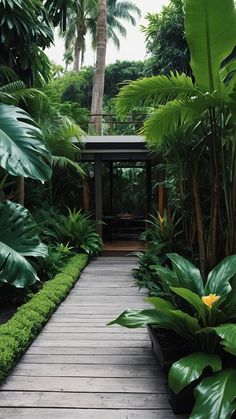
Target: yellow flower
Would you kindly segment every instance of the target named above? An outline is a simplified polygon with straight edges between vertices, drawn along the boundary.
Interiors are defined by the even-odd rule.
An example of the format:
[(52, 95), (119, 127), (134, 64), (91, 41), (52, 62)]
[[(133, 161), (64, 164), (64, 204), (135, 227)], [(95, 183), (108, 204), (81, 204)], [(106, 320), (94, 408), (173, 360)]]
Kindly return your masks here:
[(159, 221), (162, 228), (164, 221), (164, 217), (161, 217), (160, 213), (159, 215), (158, 213)]
[(209, 307), (211, 309), (213, 305), (214, 304), (221, 298), (215, 294), (210, 294), (207, 296), (202, 297), (202, 299), (203, 303)]

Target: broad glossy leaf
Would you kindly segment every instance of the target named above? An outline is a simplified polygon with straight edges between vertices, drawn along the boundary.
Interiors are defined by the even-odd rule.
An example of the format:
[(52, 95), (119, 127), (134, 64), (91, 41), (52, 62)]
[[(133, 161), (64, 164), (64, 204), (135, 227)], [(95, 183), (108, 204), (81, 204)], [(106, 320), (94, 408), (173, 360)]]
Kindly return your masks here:
[[(185, 31), (191, 54), (191, 66), (198, 86), (204, 90), (211, 93), (215, 90), (220, 90), (220, 77), (219, 72), (222, 61), (230, 55), (235, 46), (236, 32), (236, 14), (233, 0), (185, 0)], [(227, 22), (227, 26), (221, 23)]]
[(8, 283), (16, 287), (23, 288), (30, 285), (39, 280), (31, 264), (26, 260), (25, 256), (40, 257), (44, 257), (48, 255), (47, 246), (41, 243), (37, 233), (37, 227), (35, 222), (27, 209), (18, 204), (8, 201), (3, 201), (0, 205), (0, 283)]
[(197, 387), (194, 392), (196, 402), (190, 417), (192, 419), (230, 419), (232, 414), (235, 410), (236, 406), (235, 402), (236, 396), (236, 370), (232, 369), (227, 369), (229, 370), (224, 370), (215, 374), (211, 377), (203, 379), (201, 383)]
[(201, 352), (197, 352), (189, 355), (179, 360), (173, 364), (170, 370), (168, 379), (170, 387), (176, 394), (180, 392), (184, 388), (191, 383), (196, 380), (201, 376), (203, 372), (206, 367), (211, 367), (213, 372), (219, 372), (222, 368), (222, 363), (221, 358), (217, 355), (208, 354)]
[(147, 302), (151, 304), (158, 310), (175, 310), (176, 307), (170, 302), (164, 299), (157, 297), (150, 297), (146, 299)]
[(223, 339), (220, 343), (223, 345), (225, 350), (230, 353), (236, 356), (236, 324), (232, 324), (228, 323), (230, 324), (225, 324), (217, 327), (211, 328), (211, 329), (215, 331), (219, 337)]
[(199, 270), (189, 261), (183, 257), (175, 253), (172, 253), (167, 255), (172, 262), (172, 266), (175, 273), (178, 278), (179, 284), (180, 287), (188, 289), (200, 295), (204, 295), (204, 287), (202, 278)]
[(0, 104), (0, 165), (9, 172), (12, 176), (22, 176), (44, 181), (49, 179), (51, 175), (51, 157), (50, 153), (40, 139), (41, 132), (32, 119), (26, 112), (19, 108), (10, 105)]
[(178, 278), (173, 270), (169, 269), (168, 267), (166, 268), (160, 265), (152, 265), (151, 267), (156, 273), (162, 281), (164, 283), (168, 285), (169, 286), (173, 286), (177, 287), (180, 286)]
[(196, 311), (203, 320), (204, 320), (207, 312), (207, 308), (204, 304), (199, 296), (190, 290), (186, 288), (178, 288), (170, 287), (170, 288), (173, 292), (181, 297), (185, 300), (189, 302), (195, 309)]
[(196, 319), (183, 312), (179, 310), (162, 311), (160, 310), (150, 309), (152, 310), (128, 310), (122, 313), (118, 317), (118, 318), (110, 322), (109, 325), (118, 324), (125, 327), (131, 328), (135, 328), (142, 327), (149, 324), (158, 326), (162, 328), (166, 328), (174, 331), (181, 336), (185, 338), (189, 341), (195, 341), (194, 333), (200, 329), (198, 322)]
[(208, 275), (207, 282), (205, 287), (205, 291), (206, 295), (211, 293), (223, 298), (225, 296), (231, 291), (231, 286), (229, 281), (236, 275), (236, 255), (231, 255), (233, 256), (229, 256), (219, 263)]

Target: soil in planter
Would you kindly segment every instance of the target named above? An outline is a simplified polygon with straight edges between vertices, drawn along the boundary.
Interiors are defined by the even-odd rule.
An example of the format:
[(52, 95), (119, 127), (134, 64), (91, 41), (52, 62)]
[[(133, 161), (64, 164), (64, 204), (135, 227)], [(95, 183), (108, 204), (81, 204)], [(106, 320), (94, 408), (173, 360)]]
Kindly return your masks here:
[(151, 338), (153, 349), (155, 355), (158, 360), (161, 367), (167, 375), (171, 366), (171, 365), (179, 359), (191, 353), (193, 348), (189, 345), (175, 333), (169, 330), (157, 328), (153, 326), (148, 326), (148, 330)]

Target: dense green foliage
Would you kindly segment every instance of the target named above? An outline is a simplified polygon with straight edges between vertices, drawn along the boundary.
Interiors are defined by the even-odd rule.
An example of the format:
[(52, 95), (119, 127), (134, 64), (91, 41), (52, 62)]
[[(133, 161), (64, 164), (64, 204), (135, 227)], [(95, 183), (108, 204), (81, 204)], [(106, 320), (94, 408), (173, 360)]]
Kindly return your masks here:
[[(205, 9), (205, 2), (200, 2), (198, 6), (189, 0), (186, 4), (186, 35), (191, 53), (191, 64), (195, 80), (184, 74), (172, 73), (168, 76), (158, 76), (133, 82), (121, 89), (117, 103), (117, 110), (120, 115), (130, 113), (134, 106), (142, 104), (153, 106), (154, 110), (144, 124), (143, 132), (150, 146), (164, 157), (162, 168), (166, 170), (166, 184), (169, 194), (169, 203), (174, 210), (178, 209), (183, 223), (183, 228), (186, 239), (185, 247), (192, 248), (193, 256), (197, 252), (203, 276), (221, 259), (236, 250), (235, 220), (236, 196), (234, 192), (236, 183), (235, 149), (234, 145), (235, 139), (234, 129), (235, 121), (235, 79), (232, 75), (232, 66), (222, 64), (233, 51), (235, 44), (235, 11), (234, 4), (231, 0), (225, 5), (208, 2)], [(227, 14), (230, 25), (227, 30), (221, 26), (222, 13)], [(201, 24), (203, 15), (206, 25)], [(206, 36), (210, 31), (212, 36)], [(235, 65), (234, 57), (231, 63)]]
[(41, 0), (13, 0), (9, 1), (0, 1), (0, 13), (1, 17), (0, 28), (0, 63), (12, 68), (27, 85), (41, 85), (50, 78), (50, 62), (43, 49), (50, 46), (53, 41), (53, 31), (49, 15)]
[(54, 279), (46, 283), (42, 289), (27, 303), (20, 307), (15, 315), (4, 325), (0, 326), (0, 380), (4, 379), (19, 357), (23, 354), (45, 324), (49, 319), (57, 307), (64, 299), (74, 285), (87, 262), (87, 255), (75, 255)]
[(189, 64), (190, 60), (189, 48), (185, 37), (184, 22), (183, 0), (171, 0), (169, 5), (163, 8), (162, 12), (159, 14), (147, 14), (147, 25), (142, 27), (144, 33), (146, 38), (146, 42), (147, 50), (151, 57), (150, 61), (148, 62), (149, 74), (168, 74), (172, 71), (177, 71), (181, 73), (191, 74), (191, 69)]

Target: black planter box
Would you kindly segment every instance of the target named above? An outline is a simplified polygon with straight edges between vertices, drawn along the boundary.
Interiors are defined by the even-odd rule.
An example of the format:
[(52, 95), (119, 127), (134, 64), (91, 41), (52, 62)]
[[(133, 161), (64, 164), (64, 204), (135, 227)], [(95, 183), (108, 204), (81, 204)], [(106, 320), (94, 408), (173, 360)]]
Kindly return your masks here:
[(192, 352), (192, 348), (181, 339), (178, 335), (171, 331), (166, 329), (161, 329), (157, 327), (149, 325), (147, 326), (151, 340), (154, 353), (161, 367), (167, 375), (173, 363)]

